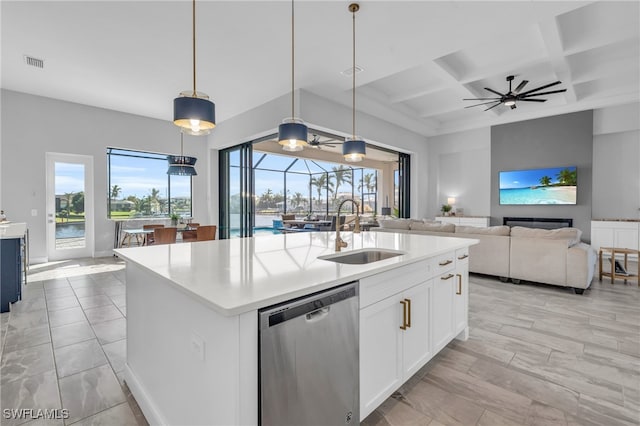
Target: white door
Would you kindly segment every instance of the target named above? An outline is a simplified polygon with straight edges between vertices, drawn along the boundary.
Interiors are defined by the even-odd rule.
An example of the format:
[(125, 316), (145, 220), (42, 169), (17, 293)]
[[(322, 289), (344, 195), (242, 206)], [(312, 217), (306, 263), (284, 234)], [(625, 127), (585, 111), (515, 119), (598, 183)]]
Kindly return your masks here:
[(432, 325), (433, 341), (433, 348), (434, 352), (438, 352), (443, 347), (453, 338), (453, 327), (454, 293), (453, 289), (455, 278), (455, 273), (446, 273), (436, 278), (433, 285)]
[(93, 157), (73, 154), (46, 153), (47, 179), (47, 243), (49, 260), (57, 260), (82, 257), (92, 257), (94, 253), (93, 192)]
[(429, 281), (413, 287), (403, 293), (403, 300), (410, 300), (410, 327), (403, 331), (403, 378), (406, 380), (414, 374), (431, 358), (429, 328), (430, 324), (429, 317), (430, 302), (432, 283), (433, 282)]

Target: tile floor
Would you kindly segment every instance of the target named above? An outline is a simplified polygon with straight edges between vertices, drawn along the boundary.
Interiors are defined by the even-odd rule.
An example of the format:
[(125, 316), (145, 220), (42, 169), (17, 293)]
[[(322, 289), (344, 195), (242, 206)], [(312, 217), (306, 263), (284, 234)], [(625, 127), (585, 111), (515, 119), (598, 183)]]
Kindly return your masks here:
[(2, 340), (0, 369), (1, 403), (2, 408), (29, 409), (68, 409), (68, 419), (39, 423), (28, 418), (0, 420), (1, 425), (35, 424), (70, 425), (147, 425), (145, 419), (123, 380), (122, 373), (126, 357), (126, 315), (124, 273), (124, 263), (114, 257), (94, 259), (80, 259), (31, 266), (27, 285), (23, 287), (23, 300), (12, 305), (11, 312), (0, 315)]
[[(471, 425), (488, 426), (511, 425), (640, 425), (640, 289), (636, 285), (595, 281), (582, 297), (564, 288), (532, 284), (512, 285), (489, 277), (470, 275), (470, 339), (466, 342), (454, 341), (366, 419), (363, 425)], [(123, 263), (112, 257), (58, 262), (32, 266), (22, 300), (14, 305), (10, 314), (1, 314), (2, 353), (0, 366), (1, 406), (13, 408), (64, 408), (70, 410), (66, 425), (146, 425), (145, 419), (122, 378), (126, 349), (126, 313)], [(26, 422), (2, 419), (2, 425), (15, 425)]]

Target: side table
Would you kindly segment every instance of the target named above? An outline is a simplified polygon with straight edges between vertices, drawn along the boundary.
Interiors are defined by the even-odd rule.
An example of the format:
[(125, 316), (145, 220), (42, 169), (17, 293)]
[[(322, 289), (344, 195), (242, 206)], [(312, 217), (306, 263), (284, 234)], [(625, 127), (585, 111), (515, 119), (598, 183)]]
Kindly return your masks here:
[[(599, 280), (602, 281), (602, 276), (610, 277), (612, 285), (615, 279), (623, 279), (625, 284), (627, 284), (627, 280), (635, 280), (640, 287), (640, 284), (637, 267), (635, 273), (636, 274), (631, 273), (628, 268), (628, 255), (632, 254), (637, 256), (640, 255), (640, 251), (638, 250), (624, 248), (606, 247), (601, 247), (599, 251)], [(627, 274), (616, 273), (615, 262), (616, 254), (620, 254), (624, 256), (624, 268), (627, 272)], [(603, 253), (611, 253), (611, 258), (610, 262), (611, 264), (610, 271), (603, 271)]]

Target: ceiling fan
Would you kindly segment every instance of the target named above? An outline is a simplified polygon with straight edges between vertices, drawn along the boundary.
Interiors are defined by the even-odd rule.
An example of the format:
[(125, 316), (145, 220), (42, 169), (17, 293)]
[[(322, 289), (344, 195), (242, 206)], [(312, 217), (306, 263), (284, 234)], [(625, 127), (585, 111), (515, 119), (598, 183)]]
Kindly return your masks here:
[(482, 100), (489, 101), (465, 107), (468, 108), (484, 105), (493, 104), (485, 109), (485, 112), (501, 104), (508, 106), (512, 109), (516, 109), (516, 101), (541, 102), (545, 102), (547, 99), (542, 99), (532, 98), (532, 97), (565, 92), (567, 89), (556, 90), (536, 93), (542, 90), (562, 83), (558, 81), (524, 92), (520, 92), (528, 82), (528, 80), (524, 80), (517, 86), (515, 90), (512, 90), (512, 81), (514, 80), (514, 76), (506, 76), (506, 79), (509, 83), (509, 91), (504, 94), (490, 88), (486, 88), (484, 89), (500, 97), (486, 98), (480, 98), (462, 99), (465, 100)]
[(325, 141), (320, 141), (320, 136), (315, 134), (313, 134), (313, 138), (312, 140), (308, 142), (309, 146), (319, 149), (321, 149), (321, 146), (326, 146), (333, 147), (338, 146), (335, 144), (342, 144), (342, 142), (341, 141), (337, 141), (334, 139), (329, 139)]

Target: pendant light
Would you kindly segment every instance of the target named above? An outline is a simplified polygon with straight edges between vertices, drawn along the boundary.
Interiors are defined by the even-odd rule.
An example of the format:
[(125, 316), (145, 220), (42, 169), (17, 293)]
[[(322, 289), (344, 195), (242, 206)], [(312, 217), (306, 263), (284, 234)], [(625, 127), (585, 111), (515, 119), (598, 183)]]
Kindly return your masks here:
[(352, 136), (346, 138), (343, 144), (343, 153), (344, 159), (348, 162), (357, 162), (362, 161), (366, 153), (366, 144), (361, 138), (356, 136), (356, 128), (355, 124), (356, 110), (356, 60), (355, 13), (360, 9), (359, 4), (355, 3), (351, 3), (348, 8), (352, 14), (353, 32), (352, 30), (353, 54), (352, 83), (353, 84), (352, 93), (352, 102), (353, 106), (352, 117)]
[(292, 110), (291, 117), (284, 120), (279, 126), (279, 130), (278, 143), (283, 146), (283, 150), (288, 151), (300, 151), (307, 145), (308, 129), (303, 120), (295, 117), (294, 99), (295, 81), (295, 38), (294, 1), (292, 0), (291, 5), (291, 94), (291, 108)]
[(181, 92), (179, 97), (174, 99), (174, 124), (180, 127), (184, 133), (197, 136), (209, 134), (211, 130), (215, 127), (215, 104), (209, 100), (209, 96), (201, 92), (197, 92), (196, 87), (196, 23), (195, 0), (192, 0), (192, 34), (193, 46), (192, 50), (193, 64), (193, 90), (189, 90)]
[(169, 165), (167, 172), (167, 174), (172, 175), (189, 176), (193, 176), (197, 175), (195, 168), (195, 164), (197, 160), (195, 157), (183, 156), (183, 133), (181, 130), (181, 147), (180, 156), (175, 156), (169, 155), (167, 158)]

